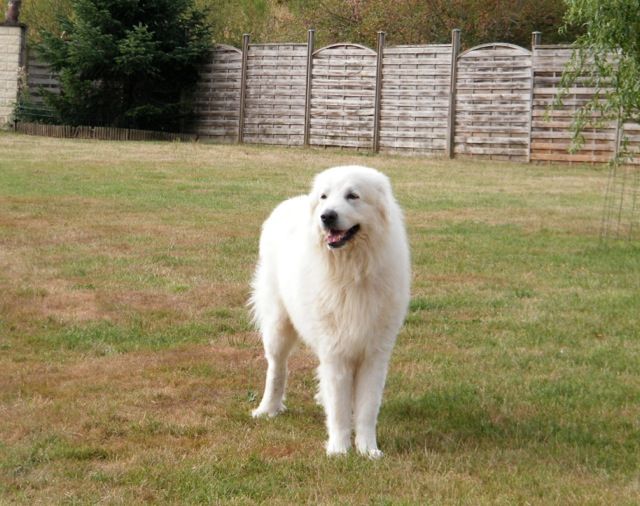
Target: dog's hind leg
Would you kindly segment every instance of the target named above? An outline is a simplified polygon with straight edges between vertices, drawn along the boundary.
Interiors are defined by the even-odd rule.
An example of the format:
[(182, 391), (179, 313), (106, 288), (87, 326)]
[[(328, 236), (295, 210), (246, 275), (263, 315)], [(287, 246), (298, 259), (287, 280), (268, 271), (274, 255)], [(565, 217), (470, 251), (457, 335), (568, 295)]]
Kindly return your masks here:
[(287, 359), (297, 339), (297, 335), (283, 308), (277, 315), (261, 325), (264, 349), (268, 365), (263, 397), (258, 407), (252, 411), (252, 417), (266, 416), (273, 417), (285, 410), (284, 399), (287, 374)]

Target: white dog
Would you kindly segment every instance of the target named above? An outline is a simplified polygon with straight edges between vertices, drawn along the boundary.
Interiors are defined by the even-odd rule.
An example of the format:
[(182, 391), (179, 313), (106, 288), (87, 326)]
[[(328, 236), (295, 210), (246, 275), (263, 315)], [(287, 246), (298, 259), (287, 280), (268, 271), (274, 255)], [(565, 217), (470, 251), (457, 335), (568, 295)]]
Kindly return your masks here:
[(286, 408), (283, 403), (287, 371), (287, 358), (298, 338), (307, 344), (319, 358), (319, 390), (316, 399), (324, 407), (328, 431), (327, 454), (345, 454), (351, 446), (352, 421), (355, 426), (355, 446), (360, 453), (376, 459), (382, 455), (376, 442), (376, 424), (391, 353), (409, 302), (410, 274), (409, 250), (401, 211), (393, 196), (388, 178), (374, 169), (357, 166), (344, 166), (329, 169), (317, 175), (310, 194), (289, 199), (278, 206), (264, 224), (260, 241), (260, 255), (254, 279), (251, 303), (255, 320), (261, 332), (268, 365), (264, 395), (253, 416), (275, 416)]

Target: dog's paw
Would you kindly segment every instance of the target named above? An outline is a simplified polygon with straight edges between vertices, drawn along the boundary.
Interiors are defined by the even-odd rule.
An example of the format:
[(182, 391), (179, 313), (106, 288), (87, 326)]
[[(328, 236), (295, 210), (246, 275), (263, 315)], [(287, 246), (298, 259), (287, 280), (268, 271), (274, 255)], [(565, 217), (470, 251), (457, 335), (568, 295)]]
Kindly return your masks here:
[(267, 407), (260, 406), (252, 411), (250, 415), (254, 418), (267, 417), (272, 418), (287, 410), (283, 403), (276, 407), (266, 406)]
[(359, 454), (366, 457), (370, 459), (380, 459), (384, 455), (382, 451), (378, 449), (377, 444), (375, 438), (368, 439), (356, 436), (356, 448)]
[(371, 449), (364, 452), (360, 452), (362, 455), (368, 457), (369, 459), (376, 460), (381, 458), (385, 455), (384, 454), (381, 450), (377, 449)]
[(326, 444), (326, 452), (327, 456), (331, 457), (336, 456), (345, 456), (348, 452), (350, 448), (350, 444), (347, 442), (341, 442), (329, 440)]

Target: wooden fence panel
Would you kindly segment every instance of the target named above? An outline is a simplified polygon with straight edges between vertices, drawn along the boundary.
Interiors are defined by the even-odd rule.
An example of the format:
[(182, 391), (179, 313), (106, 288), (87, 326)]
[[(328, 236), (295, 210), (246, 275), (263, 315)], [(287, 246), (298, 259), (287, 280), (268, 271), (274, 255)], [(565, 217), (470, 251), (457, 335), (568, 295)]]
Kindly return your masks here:
[[(376, 114), (377, 52), (355, 44), (337, 44), (314, 51), (308, 68), (307, 44), (248, 44), (243, 115), (240, 110), (241, 95), (242, 51), (224, 44), (215, 46), (208, 61), (202, 67), (194, 98), (195, 118), (188, 130), (195, 133), (181, 135), (91, 127), (58, 127), (47, 125), (22, 124), (19, 129), (25, 133), (97, 139), (191, 139), (194, 135), (226, 143), (238, 141), (241, 115), (243, 119), (242, 141), (263, 144), (303, 145), (307, 127), (309, 145), (374, 149), (374, 139), (381, 151), (429, 154), (444, 154), (447, 150), (448, 117), (452, 118), (453, 153), (504, 159), (562, 162), (608, 162), (615, 155), (618, 139), (622, 138), (633, 155), (629, 162), (640, 165), (640, 125), (627, 123), (620, 130), (613, 122), (583, 131), (584, 144), (577, 153), (569, 153), (572, 121), (578, 109), (592, 98), (596, 90), (584, 78), (567, 92), (560, 107), (549, 108), (559, 92), (562, 73), (572, 53), (571, 46), (534, 44), (533, 54), (521, 47), (498, 43), (481, 45), (462, 54), (454, 62), (457, 77), (451, 91), (453, 49), (451, 44), (387, 47), (382, 50), (379, 109)], [(56, 74), (31, 51), (28, 58), (27, 83), (34, 116), (41, 114), (47, 119), (40, 93), (42, 89), (60, 93), (60, 85)], [(305, 119), (305, 105), (310, 109)], [(307, 75), (312, 78), (307, 88)]]
[(366, 47), (350, 44), (337, 44), (320, 49), (314, 53), (312, 68), (310, 127), (310, 145), (322, 146), (350, 147), (368, 149), (372, 149), (375, 101), (376, 69), (376, 52)]
[(629, 156), (628, 162), (636, 165), (640, 165), (640, 124), (634, 123), (624, 123), (622, 131), (622, 140), (626, 145), (626, 149)]
[(523, 48), (509, 44), (494, 43), (478, 46), (467, 51), (459, 56), (456, 89), (454, 152), (458, 154), (524, 161), (528, 161), (531, 94), (531, 53)]
[(568, 152), (572, 140), (571, 123), (578, 109), (592, 99), (595, 90), (586, 82), (577, 82), (564, 96), (562, 106), (555, 108), (550, 108), (560, 90), (560, 83), (563, 71), (573, 52), (571, 46), (543, 45), (534, 47), (533, 63), (534, 87), (533, 91), (531, 145), (531, 160), (573, 162), (608, 162), (615, 155), (617, 134), (616, 123), (610, 122), (597, 129), (590, 128), (583, 131), (584, 143), (579, 151), (572, 153)]
[(442, 154), (446, 148), (448, 105), (452, 48), (450, 44), (444, 45), (412, 46), (399, 46), (385, 48), (383, 54), (381, 107), (380, 118), (380, 150), (385, 151), (395, 151)]
[(46, 63), (33, 51), (29, 51), (28, 57), (27, 74), (27, 86), (29, 94), (29, 100), (34, 105), (40, 106), (44, 105), (42, 97), (42, 90), (58, 94), (60, 93), (60, 83), (57, 73), (52, 70), (50, 65)]
[(303, 145), (304, 138), (307, 44), (262, 44), (249, 46), (248, 54), (245, 95), (245, 112), (243, 130), (243, 141), (250, 143), (296, 145)]
[(202, 66), (194, 97), (194, 107), (195, 117), (191, 130), (214, 141), (221, 142), (236, 142), (239, 125), (240, 82), (242, 56), (240, 50), (231, 46), (223, 45), (216, 45), (212, 51), (209, 61)]

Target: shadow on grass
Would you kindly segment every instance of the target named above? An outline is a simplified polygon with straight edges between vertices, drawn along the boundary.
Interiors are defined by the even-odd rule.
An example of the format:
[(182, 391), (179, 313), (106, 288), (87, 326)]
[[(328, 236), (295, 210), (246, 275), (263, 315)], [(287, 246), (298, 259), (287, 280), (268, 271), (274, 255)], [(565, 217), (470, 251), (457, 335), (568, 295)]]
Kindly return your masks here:
[(533, 402), (524, 409), (522, 402), (518, 403), (521, 413), (517, 413), (503, 401), (489, 397), (470, 385), (458, 384), (444, 390), (436, 390), (419, 396), (392, 399), (385, 403), (380, 418), (381, 439), (387, 440), (383, 444), (390, 453), (407, 454), (422, 450), (443, 453), (457, 453), (461, 451), (506, 450), (526, 449), (543, 459), (551, 456), (568, 464), (610, 470), (632, 470), (637, 464), (637, 456), (640, 449), (640, 429), (634, 421), (623, 417), (599, 416), (574, 410), (564, 410), (556, 404), (548, 406), (540, 402)]

